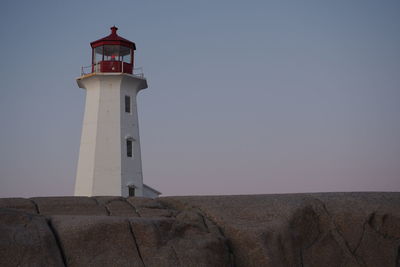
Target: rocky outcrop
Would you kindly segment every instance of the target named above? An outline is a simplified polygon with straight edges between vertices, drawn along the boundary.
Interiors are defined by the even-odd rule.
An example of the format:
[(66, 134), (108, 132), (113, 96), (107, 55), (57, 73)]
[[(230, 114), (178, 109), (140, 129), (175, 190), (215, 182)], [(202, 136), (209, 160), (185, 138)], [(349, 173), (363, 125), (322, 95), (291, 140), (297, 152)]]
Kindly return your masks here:
[(225, 239), (212, 223), (201, 214), (191, 209), (177, 210), (167, 207), (159, 201), (141, 198), (101, 197), (49, 197), (47, 198), (17, 199), (0, 199), (0, 266), (232, 266), (231, 256)]
[(27, 213), (22, 211), (14, 210), (1, 209), (0, 218), (0, 266), (62, 266), (63, 264), (62, 258), (55, 238), (47, 221), (44, 217)]
[(199, 197), (172, 197), (161, 200), (179, 209), (184, 209), (188, 207), (196, 207), (208, 218), (221, 228), (222, 232), (228, 240), (237, 266), (377, 266), (400, 266), (400, 193), (326, 193), (324, 194), (301, 194)]
[(0, 199), (0, 266), (274, 266), (329, 266), (389, 266), (400, 267), (400, 193), (323, 193), (317, 194), (295, 194), (273, 195), (167, 197), (157, 199), (110, 197), (64, 197)]

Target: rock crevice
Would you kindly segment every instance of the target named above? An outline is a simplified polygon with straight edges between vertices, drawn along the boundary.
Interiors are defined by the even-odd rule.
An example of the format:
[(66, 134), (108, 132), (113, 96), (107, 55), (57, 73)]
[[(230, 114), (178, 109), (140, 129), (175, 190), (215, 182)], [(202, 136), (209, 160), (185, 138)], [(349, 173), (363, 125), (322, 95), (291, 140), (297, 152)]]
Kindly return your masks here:
[(134, 233), (131, 225), (129, 221), (127, 221), (128, 225), (129, 225), (129, 229), (135, 244), (136, 250), (137, 248), (138, 255), (144, 267), (146, 267), (145, 263), (144, 261), (139, 247)]
[[(64, 251), (61, 244), (60, 239), (58, 235), (51, 222), (51, 220), (47, 219), (46, 220), (46, 221), (48, 225), (51, 232), (52, 233), (57, 245), (59, 251), (61, 256), (62, 261), (65, 266), (67, 266), (66, 258), (64, 252)], [(17, 266), (19, 266), (18, 264)]]

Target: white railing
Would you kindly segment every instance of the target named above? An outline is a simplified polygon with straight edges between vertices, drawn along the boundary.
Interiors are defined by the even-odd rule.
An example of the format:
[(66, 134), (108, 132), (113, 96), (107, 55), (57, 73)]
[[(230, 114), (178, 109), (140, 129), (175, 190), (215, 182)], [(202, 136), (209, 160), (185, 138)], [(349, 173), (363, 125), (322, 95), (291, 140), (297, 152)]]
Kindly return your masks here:
[[(81, 69), (81, 76), (82, 76), (93, 73), (101, 73), (100, 68), (100, 64), (95, 64), (92, 72), (92, 65), (88, 66), (82, 66)], [(142, 66), (137, 68), (134, 68), (132, 72), (132, 75), (143, 79), (145, 78), (144, 75)], [(124, 73), (124, 64), (122, 64), (122, 68), (121, 73)]]
[(132, 75), (133, 73), (133, 75), (141, 78), (145, 78), (144, 75), (143, 68), (141, 67), (137, 67), (139, 68), (134, 68), (133, 71)]
[(86, 75), (92, 73), (92, 65), (88, 66), (82, 66), (81, 69), (81, 76)]

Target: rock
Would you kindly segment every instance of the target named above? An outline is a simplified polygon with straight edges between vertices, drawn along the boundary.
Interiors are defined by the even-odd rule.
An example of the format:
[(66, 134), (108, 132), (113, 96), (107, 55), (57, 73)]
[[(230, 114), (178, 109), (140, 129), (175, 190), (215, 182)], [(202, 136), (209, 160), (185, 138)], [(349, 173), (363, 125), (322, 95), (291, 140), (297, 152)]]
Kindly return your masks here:
[(159, 219), (141, 218), (139, 219), (130, 219), (131, 226), (144, 262), (145, 266), (179, 266), (179, 261), (176, 253), (173, 247), (167, 244), (171, 235), (170, 231), (171, 231), (174, 219)]
[(0, 198), (0, 208), (4, 208), (15, 209), (22, 211), (26, 211), (25, 212), (37, 214), (36, 206), (35, 206), (34, 202), (28, 199), (20, 198)]
[(222, 236), (211, 233), (207, 230), (201, 219), (198, 223), (188, 223), (184, 220), (179, 219), (161, 218), (152, 219), (148, 218), (142, 218), (130, 220), (145, 266), (227, 266), (231, 266), (229, 251)]
[(92, 197), (97, 203), (104, 206), (105, 205), (113, 201), (125, 201), (125, 198), (120, 196), (95, 196), (93, 197)]
[(136, 207), (148, 208), (155, 209), (164, 209), (165, 207), (163, 204), (156, 199), (147, 198), (141, 197), (128, 197), (126, 200), (132, 205)]
[(64, 266), (61, 254), (59, 248), (51, 230), (45, 218), (41, 216), (31, 214), (16, 210), (0, 209), (0, 266), (4, 267), (9, 266)]
[(119, 197), (95, 197), (95, 198), (100, 204), (104, 205), (107, 211), (110, 216), (116, 216), (135, 217), (139, 217), (139, 214), (138, 214), (133, 206), (127, 202), (125, 198)]
[(162, 198), (161, 201), (180, 210), (196, 208), (200, 209), (203, 215), (218, 225), (229, 242), (237, 266), (396, 266), (400, 258), (399, 248), (400, 244), (400, 193), (323, 193), (317, 194), (258, 195), (242, 196), (173, 197)]
[(352, 254), (356, 260), (359, 266), (395, 266), (396, 262), (400, 259), (400, 253), (398, 249), (400, 246), (400, 193), (326, 193), (324, 194), (316, 194), (313, 196), (321, 201), (333, 224), (337, 233), (342, 239), (347, 252)]
[(31, 199), (37, 206), (40, 214), (45, 215), (107, 215), (107, 212), (104, 206), (98, 204), (95, 198), (83, 197), (36, 197)]
[[(39, 266), (58, 266), (65, 262), (71, 266), (259, 266), (289, 266), (330, 267), (400, 266), (400, 193), (320, 193), (316, 194), (298, 194), (223, 196), (166, 197), (157, 199), (109, 197), (71, 197), (20, 199), (0, 199), (0, 207), (8, 207), (0, 212), (0, 266), (23, 265), (31, 261)], [(37, 205), (38, 216), (24, 212), (35, 212)]]
[(155, 199), (146, 198), (140, 197), (130, 197), (126, 199), (135, 209), (141, 218), (142, 217), (172, 217), (176, 215), (176, 211), (169, 209), (162, 204), (162, 203)]
[(103, 216), (51, 216), (51, 222), (60, 242), (68, 266), (144, 266), (131, 231), (130, 225), (127, 218)]
[(180, 264), (179, 266), (233, 266), (232, 256), (230, 253), (227, 241), (219, 231), (215, 231), (216, 227), (211, 222), (206, 220), (198, 211), (189, 209), (178, 213), (176, 220), (172, 226), (172, 229), (169, 242), (174, 249)]

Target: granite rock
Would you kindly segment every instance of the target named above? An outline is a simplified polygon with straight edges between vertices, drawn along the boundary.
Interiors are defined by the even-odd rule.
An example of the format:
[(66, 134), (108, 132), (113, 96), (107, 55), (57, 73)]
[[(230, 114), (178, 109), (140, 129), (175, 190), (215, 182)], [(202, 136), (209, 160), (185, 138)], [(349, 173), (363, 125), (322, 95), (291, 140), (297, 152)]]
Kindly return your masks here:
[(109, 216), (118, 216), (135, 217), (139, 217), (139, 215), (135, 207), (130, 204), (125, 198), (121, 197), (95, 197), (98, 203), (99, 203), (104, 206)]
[(400, 223), (400, 193), (323, 193), (319, 194), (300, 194), (229, 196), (175, 197), (162, 198), (163, 202), (178, 209), (198, 208), (207, 217), (220, 227), (224, 235), (228, 240), (237, 266), (400, 266)]
[(23, 211), (25, 208), (20, 211), (15, 209), (8, 209), (0, 208), (0, 266), (4, 267), (11, 266), (64, 266), (62, 256), (52, 231), (46, 219), (42, 216), (30, 214)]
[(31, 199), (36, 205), (40, 214), (45, 215), (107, 215), (107, 211), (103, 205), (99, 205), (95, 198), (83, 197), (36, 197)]
[[(227, 247), (225, 238), (221, 234), (217, 234), (208, 230), (203, 219), (199, 214), (197, 223), (188, 222), (185, 217), (169, 218), (143, 218), (130, 220), (132, 228), (142, 255), (145, 266), (222, 266), (231, 266), (232, 264), (228, 247)], [(182, 213), (189, 213), (185, 211)]]
[(81, 216), (59, 215), (51, 217), (51, 223), (59, 240), (65, 258), (66, 266), (144, 266), (139, 253), (127, 219), (121, 217), (101, 216)]
[(169, 208), (165, 207), (163, 203), (155, 199), (139, 197), (131, 197), (127, 198), (127, 200), (135, 209), (141, 218), (142, 217), (172, 217), (176, 215), (176, 211), (172, 209), (167, 209)]
[(34, 202), (28, 199), (22, 198), (0, 198), (0, 208), (4, 208), (15, 209), (26, 212), (36, 214), (38, 213), (37, 210), (36, 206)]
[(27, 266), (31, 262), (40, 266), (95, 266), (279, 266), (319, 267), (342, 266), (346, 267), (389, 266), (400, 266), (400, 193), (372, 193), (339, 193), (215, 196), (164, 197), (158, 199), (110, 197), (58, 197), (23, 199), (19, 198), (0, 199), (0, 266)]

